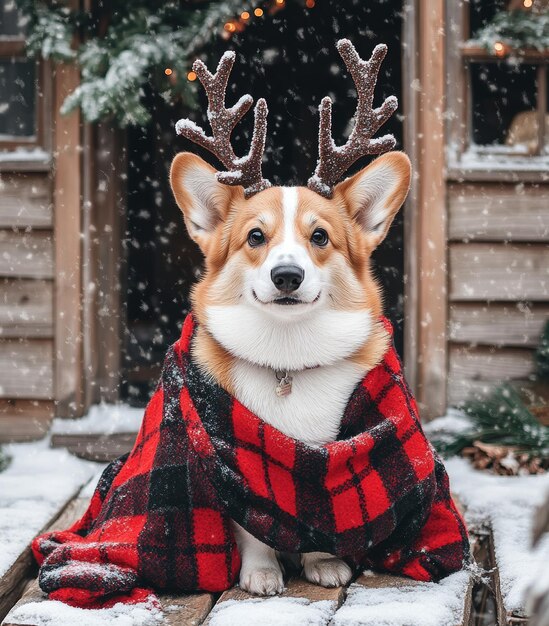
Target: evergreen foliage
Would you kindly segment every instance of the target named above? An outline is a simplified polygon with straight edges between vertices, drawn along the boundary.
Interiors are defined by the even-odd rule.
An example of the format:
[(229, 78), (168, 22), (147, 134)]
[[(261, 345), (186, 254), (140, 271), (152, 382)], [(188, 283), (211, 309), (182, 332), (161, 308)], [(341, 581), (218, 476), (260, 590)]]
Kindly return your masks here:
[(537, 348), (535, 354), (536, 376), (541, 380), (549, 383), (549, 319), (545, 325), (544, 329), (541, 336), (540, 343)]
[[(219, 35), (225, 21), (251, 7), (250, 0), (228, 0), (197, 3), (172, 1), (153, 4), (147, 0), (111, 0), (108, 15), (70, 10), (59, 0), (17, 0), (20, 9), (27, 20), (28, 54), (60, 62), (77, 62), (81, 69), (81, 84), (63, 103), (62, 112), (69, 112), (80, 107), (85, 118), (89, 123), (113, 117), (121, 127), (146, 124), (151, 115), (143, 104), (143, 86), (148, 84), (166, 99), (182, 98), (188, 108), (194, 105), (194, 93), (186, 77), (196, 53), (199, 49)], [(75, 50), (73, 44), (76, 33), (82, 42)], [(169, 67), (173, 72), (168, 79), (164, 72)]]
[(2, 447), (0, 447), (0, 472), (2, 472), (8, 466), (10, 461), (10, 457), (5, 453)]
[(470, 400), (464, 405), (463, 409), (471, 421), (471, 428), (452, 437), (445, 435), (431, 439), (434, 446), (443, 456), (451, 456), (459, 453), (465, 448), (472, 445), (476, 441), (504, 446), (511, 446), (522, 452), (526, 452), (546, 459), (549, 455), (549, 427), (543, 426), (524, 404), (518, 392), (511, 385), (504, 384), (495, 388), (487, 398)]
[(494, 43), (499, 42), (513, 49), (533, 48), (542, 51), (549, 49), (549, 11), (545, 10), (540, 12), (525, 11), (521, 10), (509, 11), (498, 11), (492, 20), (475, 33), (474, 37), (469, 43), (483, 46), (490, 52), (494, 52)]

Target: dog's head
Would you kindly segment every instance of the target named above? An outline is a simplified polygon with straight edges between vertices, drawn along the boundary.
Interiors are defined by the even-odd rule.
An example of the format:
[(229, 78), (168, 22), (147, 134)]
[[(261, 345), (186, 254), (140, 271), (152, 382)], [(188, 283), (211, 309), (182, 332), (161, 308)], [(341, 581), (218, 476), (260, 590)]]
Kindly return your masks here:
[(190, 119), (179, 120), (176, 131), (215, 154), (228, 171), (218, 172), (198, 157), (187, 152), (176, 155), (171, 168), (171, 185), (191, 236), (199, 244), (206, 257), (206, 274), (193, 292), (193, 308), (201, 324), (232, 354), (262, 365), (284, 369), (296, 369), (328, 364), (349, 356), (363, 346), (381, 313), (381, 295), (370, 268), (370, 255), (383, 239), (406, 196), (410, 180), (410, 162), (402, 152), (389, 152), (352, 177), (335, 184), (359, 157), (389, 151), (395, 144), (394, 136), (372, 137), (397, 108), (397, 99), (389, 96), (378, 108), (373, 107), (375, 81), (388, 48), (378, 44), (368, 61), (361, 59), (351, 42), (343, 38), (336, 46), (355, 82), (358, 98), (354, 126), (345, 145), (336, 147), (331, 135), (332, 102), (327, 96), (320, 105), (319, 160), (307, 187), (273, 187), (262, 176), (261, 166), (266, 134), (267, 105), (263, 99), (257, 102), (250, 151), (238, 159), (230, 143), (231, 130), (252, 105), (251, 96), (244, 96), (229, 109), (225, 104), (225, 89), (236, 56), (231, 52), (224, 53), (213, 75), (199, 59), (192, 65), (208, 96), (208, 118), (212, 132), (210, 137)]
[[(171, 184), (177, 202), (182, 211), (189, 234), (200, 247), (206, 257), (206, 271), (193, 293), (193, 307), (198, 318), (225, 347), (237, 354), (241, 351), (246, 335), (254, 330), (255, 340), (251, 336), (249, 350), (240, 355), (262, 362), (266, 359), (257, 353), (269, 333), (291, 334), (287, 327), (300, 325), (303, 341), (309, 340), (320, 352), (332, 325), (342, 326), (337, 332), (352, 333), (363, 342), (370, 327), (382, 312), (381, 295), (370, 266), (370, 255), (384, 238), (408, 191), (411, 171), (409, 159), (402, 152), (390, 152), (378, 158), (360, 172), (335, 186), (332, 198), (327, 199), (305, 187), (270, 187), (246, 200), (242, 188), (219, 183), (214, 168), (192, 153), (180, 153), (174, 159), (171, 170)], [(317, 365), (306, 356), (303, 365)], [(297, 365), (286, 360), (278, 365)]]

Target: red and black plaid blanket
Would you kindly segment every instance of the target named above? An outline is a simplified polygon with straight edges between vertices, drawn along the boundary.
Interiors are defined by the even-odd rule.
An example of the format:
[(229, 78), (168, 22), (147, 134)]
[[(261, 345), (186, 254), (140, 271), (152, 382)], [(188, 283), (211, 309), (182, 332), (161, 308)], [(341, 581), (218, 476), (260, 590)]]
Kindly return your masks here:
[(86, 514), (68, 530), (39, 536), (32, 547), (40, 566), (39, 585), (55, 599), (86, 607), (108, 606), (119, 600), (139, 601), (155, 590), (220, 591), (233, 586), (241, 563), (231, 528), (231, 519), (277, 550), (291, 552), (323, 551), (349, 559), (356, 567), (371, 567), (424, 580), (437, 580), (463, 567), (470, 553), (465, 526), (451, 499), (446, 471), (422, 432), (414, 400), (404, 378), (395, 348), (389, 349), (382, 363), (371, 370), (353, 392), (344, 415), (339, 440), (316, 448), (290, 438), (258, 418), (201, 372), (188, 353), (196, 324), (190, 315), (185, 321), (181, 338), (168, 350), (160, 383), (146, 410), (140, 432), (131, 453), (111, 463), (101, 477)]

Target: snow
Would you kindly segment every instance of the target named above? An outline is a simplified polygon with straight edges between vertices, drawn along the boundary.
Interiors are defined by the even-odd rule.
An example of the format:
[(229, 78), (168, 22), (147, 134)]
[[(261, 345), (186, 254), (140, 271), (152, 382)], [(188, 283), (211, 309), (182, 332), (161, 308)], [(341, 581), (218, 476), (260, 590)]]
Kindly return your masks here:
[(549, 561), (549, 536), (545, 538), (535, 550), (531, 549), (532, 526), (534, 511), (545, 499), (549, 494), (549, 474), (518, 476), (501, 476), (475, 470), (466, 459), (453, 458), (446, 461), (446, 465), (450, 479), (452, 492), (457, 495), (466, 508), (466, 519), (470, 526), (491, 524), (503, 598), (507, 611), (523, 612), (525, 591), (546, 568)]
[(49, 448), (49, 439), (37, 442), (5, 445), (5, 451), (12, 460), (7, 469), (0, 473), (0, 576), (6, 572), (39, 532), (45, 527), (59, 510), (96, 471), (97, 464), (77, 459), (65, 450)]
[(549, 155), (520, 155), (515, 147), (501, 145), (493, 146), (473, 146), (460, 155), (457, 145), (453, 144), (448, 147), (448, 155), (451, 168), (460, 168), (471, 172), (504, 171), (517, 174), (527, 172), (546, 172), (549, 167)]
[(333, 619), (333, 626), (427, 626), (454, 626), (462, 621), (465, 594), (468, 588), (470, 576), (469, 572), (463, 571), (451, 575), (438, 583), (411, 583), (403, 587), (368, 588), (355, 583), (350, 586), (346, 602), (337, 612)]
[(163, 619), (162, 612), (155, 601), (151, 598), (148, 602), (131, 605), (119, 603), (108, 609), (91, 610), (72, 607), (58, 601), (32, 602), (22, 605), (9, 613), (9, 622), (15, 624), (33, 624), (33, 626), (148, 626), (161, 623)]
[(13, 150), (5, 151), (0, 151), (0, 163), (5, 162), (40, 162), (49, 163), (51, 159), (51, 154), (40, 148), (27, 149), (27, 148), (18, 147)]
[(443, 434), (457, 434), (469, 431), (471, 427), (471, 419), (463, 412), (454, 408), (449, 408), (446, 415), (437, 418), (423, 425), (424, 433), (429, 436)]
[(137, 433), (140, 427), (143, 417), (144, 409), (140, 408), (134, 408), (124, 404), (99, 404), (91, 407), (89, 411), (84, 417), (73, 420), (69, 420), (61, 418), (57, 418), (53, 421), (51, 433), (56, 435), (79, 434), (92, 434)]
[(323, 626), (328, 623), (335, 610), (335, 602), (327, 600), (312, 602), (305, 598), (273, 597), (264, 599), (254, 598), (239, 601), (230, 600), (217, 604), (211, 612), (210, 626), (266, 626)]

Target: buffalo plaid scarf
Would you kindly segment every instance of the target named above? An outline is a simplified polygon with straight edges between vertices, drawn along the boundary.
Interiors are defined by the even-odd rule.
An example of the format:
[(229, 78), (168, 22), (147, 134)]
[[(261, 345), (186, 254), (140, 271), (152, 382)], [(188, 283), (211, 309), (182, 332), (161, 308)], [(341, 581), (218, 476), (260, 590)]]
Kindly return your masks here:
[(470, 554), (466, 530), (450, 496), (447, 474), (422, 432), (414, 400), (402, 375), (401, 364), (393, 347), (388, 350), (382, 362), (369, 372), (353, 392), (345, 411), (339, 440), (317, 448), (293, 439), (259, 419), (199, 370), (188, 353), (196, 324), (190, 315), (185, 322), (180, 339), (169, 349), (159, 385), (146, 410), (140, 432), (131, 453), (111, 463), (101, 477), (86, 514), (68, 530), (39, 536), (32, 547), (40, 566), (39, 583), (51, 598), (86, 607), (108, 606), (117, 601), (140, 601), (154, 590), (219, 591), (229, 588), (237, 578), (240, 560), (231, 528), (231, 519), (277, 550), (289, 552), (323, 551), (349, 559), (356, 567), (372, 567), (425, 581), (437, 580), (461, 568)]

